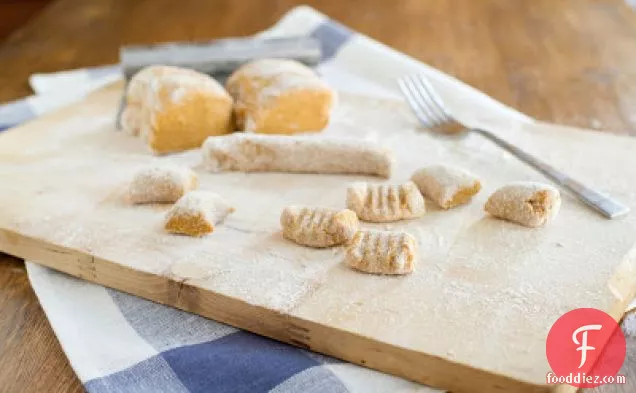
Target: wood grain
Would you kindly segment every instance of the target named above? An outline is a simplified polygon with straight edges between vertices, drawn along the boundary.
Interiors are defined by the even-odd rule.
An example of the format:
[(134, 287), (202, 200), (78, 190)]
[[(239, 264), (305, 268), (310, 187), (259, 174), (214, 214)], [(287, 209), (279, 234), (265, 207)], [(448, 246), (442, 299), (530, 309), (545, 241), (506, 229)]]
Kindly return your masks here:
[(50, 0), (4, 0), (0, 2), (0, 42), (17, 28), (26, 23), (31, 17), (39, 12), (52, 1)]
[[(389, 4), (381, 0), (370, 0), (362, 4), (337, 0), (303, 1), (358, 30), (460, 78), (500, 100), (536, 118), (580, 126), (636, 133), (636, 55), (632, 49), (636, 43), (636, 15), (620, 0), (509, 1), (503, 0), (487, 0), (476, 2), (471, 0), (433, 1), (404, 0)], [(26, 79), (32, 72), (44, 72), (116, 62), (119, 44), (191, 39), (199, 39), (250, 34), (267, 27), (298, 1), (290, 0), (269, 1), (189, 0), (176, 3), (169, 0), (59, 0), (17, 32), (0, 49), (0, 102), (30, 94)], [(12, 351), (0, 351), (0, 363), (7, 365), (0, 377), (1, 390), (16, 391), (18, 386), (29, 388), (29, 376), (39, 375), (41, 386), (57, 386), (58, 381), (69, 382), (61, 391), (79, 389), (78, 381), (70, 371), (25, 279), (24, 272), (10, 257), (0, 257), (0, 280), (9, 276), (25, 288), (12, 292), (2, 291), (6, 296), (0, 304), (0, 315), (14, 315), (22, 306), (34, 313), (33, 322), (3, 324), (0, 333), (7, 341), (2, 343)], [(632, 385), (603, 387), (602, 392), (631, 392), (635, 383), (632, 370)], [(50, 354), (50, 362), (33, 361), (32, 354)], [(623, 369), (636, 370), (634, 354)], [(44, 367), (51, 373), (42, 373)]]
[(41, 391), (70, 392), (82, 392), (83, 388), (70, 366), (29, 284), (22, 260), (2, 254), (0, 258), (0, 325), (0, 360), (3, 365), (0, 369), (0, 392), (37, 392)]

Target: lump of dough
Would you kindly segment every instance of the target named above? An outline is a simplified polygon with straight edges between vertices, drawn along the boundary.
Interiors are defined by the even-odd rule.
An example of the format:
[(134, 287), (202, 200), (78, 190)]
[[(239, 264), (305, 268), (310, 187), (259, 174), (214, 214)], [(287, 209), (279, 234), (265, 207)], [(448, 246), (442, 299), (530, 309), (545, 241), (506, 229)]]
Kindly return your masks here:
[(420, 217), (426, 212), (425, 205), (425, 201), (417, 187), (413, 182), (410, 181), (400, 185), (384, 184), (377, 184), (362, 182), (353, 183), (347, 190), (347, 197), (346, 202), (347, 208), (355, 212), (361, 220), (372, 222), (389, 222)]
[(414, 269), (417, 256), (416, 239), (411, 235), (404, 232), (372, 231), (358, 231), (355, 235), (347, 248), (345, 260), (347, 264), (354, 269), (369, 273), (382, 274), (399, 275), (411, 273)]
[(121, 124), (123, 130), (135, 136), (139, 135), (142, 123), (143, 109), (148, 101), (147, 97), (150, 91), (151, 82), (169, 74), (177, 74), (191, 71), (190, 70), (176, 67), (156, 65), (157, 66), (149, 66), (144, 68), (135, 74), (128, 83), (125, 96), (126, 98), (126, 105), (122, 113)]
[(346, 209), (340, 210), (317, 207), (312, 207), (289, 206), (284, 209), (281, 215), (280, 221), (283, 229), (283, 237), (293, 241), (298, 244), (312, 247), (321, 248), (344, 244), (350, 240), (358, 229), (358, 219), (354, 212)]
[(543, 225), (552, 220), (558, 213), (561, 203), (561, 199), (559, 191), (555, 188), (549, 185), (535, 182), (515, 182), (504, 186), (495, 191), (489, 198), (485, 206), (485, 210), (493, 216), (499, 218), (510, 221), (529, 227), (538, 227)]
[(141, 70), (134, 75), (128, 83), (125, 96), (126, 100), (126, 105), (122, 113), (121, 124), (123, 130), (135, 136), (139, 135), (141, 125), (142, 109), (145, 97), (148, 93), (151, 80), (155, 79), (164, 74), (172, 72), (177, 72), (175, 67), (163, 66), (150, 66)]
[(219, 83), (209, 76), (189, 69), (166, 66), (150, 66), (139, 71), (130, 81), (127, 92), (127, 105), (122, 115), (122, 128), (132, 134), (144, 138), (153, 152), (159, 154), (182, 151), (199, 147), (207, 137), (225, 134), (232, 131), (232, 99)]
[(212, 192), (206, 191), (193, 191), (188, 193), (178, 200), (168, 212), (166, 216), (164, 227), (167, 232), (192, 236), (199, 237), (214, 231), (216, 225), (222, 222), (230, 213), (234, 212), (234, 208), (220, 196)]
[(327, 126), (335, 94), (311, 69), (296, 61), (280, 59), (261, 59), (242, 66), (227, 79), (226, 88), (235, 101), (234, 111), (237, 128), (240, 130), (271, 134), (292, 134), (300, 132), (319, 131)]
[(472, 174), (462, 169), (456, 167), (445, 165), (432, 165), (418, 170), (413, 174), (411, 179), (418, 187), (422, 194), (430, 199), (443, 209), (448, 209), (469, 202), (473, 196), (479, 192), (481, 188), (481, 184), (478, 178)]
[(164, 165), (151, 166), (140, 169), (134, 176), (129, 186), (128, 193), (130, 201), (135, 204), (154, 203), (173, 203), (183, 196), (184, 194), (197, 188), (199, 184), (196, 174), (190, 168), (174, 165)]

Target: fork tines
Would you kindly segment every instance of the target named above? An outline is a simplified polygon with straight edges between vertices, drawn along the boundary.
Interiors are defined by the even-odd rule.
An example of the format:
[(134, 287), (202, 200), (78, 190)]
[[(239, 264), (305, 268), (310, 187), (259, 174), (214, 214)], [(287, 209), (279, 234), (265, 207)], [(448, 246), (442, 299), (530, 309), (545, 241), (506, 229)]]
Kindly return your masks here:
[(446, 108), (441, 98), (435, 91), (428, 80), (424, 76), (417, 74), (411, 74), (398, 79), (398, 84), (407, 102), (422, 125), (427, 128), (445, 128), (450, 125), (455, 126), (460, 126)]

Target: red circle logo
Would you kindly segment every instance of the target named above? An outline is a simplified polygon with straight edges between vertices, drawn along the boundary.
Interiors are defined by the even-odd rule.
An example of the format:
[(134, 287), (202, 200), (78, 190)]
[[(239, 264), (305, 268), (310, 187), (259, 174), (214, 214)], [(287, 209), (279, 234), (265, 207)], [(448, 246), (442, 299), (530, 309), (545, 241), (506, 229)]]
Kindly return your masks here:
[(626, 343), (624, 335), (618, 323), (610, 316), (601, 310), (590, 308), (580, 308), (566, 313), (556, 321), (549, 331), (546, 343), (546, 355), (553, 373), (548, 373), (547, 383), (564, 383), (581, 388), (592, 388), (608, 383), (614, 383), (626, 356)]

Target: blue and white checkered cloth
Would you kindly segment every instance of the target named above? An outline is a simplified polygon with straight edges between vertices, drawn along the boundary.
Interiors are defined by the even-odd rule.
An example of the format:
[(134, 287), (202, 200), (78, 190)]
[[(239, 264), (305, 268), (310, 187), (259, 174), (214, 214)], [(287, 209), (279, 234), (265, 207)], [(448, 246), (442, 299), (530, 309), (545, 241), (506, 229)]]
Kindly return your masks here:
[[(29, 278), (44, 310), (73, 368), (89, 392), (389, 392), (433, 392), (431, 388), (284, 344), (188, 313), (80, 280), (31, 263), (27, 263)], [(341, 89), (371, 95), (399, 97), (395, 84), (395, 78), (408, 73), (425, 72), (438, 83), (451, 85), (463, 95), (471, 97), (471, 104), (483, 107), (485, 111), (520, 120), (529, 119), (454, 79), (330, 20), (308, 7), (300, 7), (290, 11), (278, 24), (262, 34), (271, 36), (310, 34), (322, 42), (325, 59), (318, 69), (327, 81)], [(87, 92), (121, 78), (117, 65), (30, 77), (30, 83), (38, 95), (0, 106), (0, 130), (16, 125), (61, 106), (80, 100)]]

